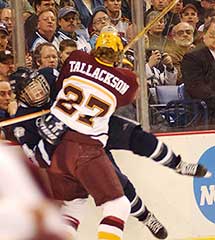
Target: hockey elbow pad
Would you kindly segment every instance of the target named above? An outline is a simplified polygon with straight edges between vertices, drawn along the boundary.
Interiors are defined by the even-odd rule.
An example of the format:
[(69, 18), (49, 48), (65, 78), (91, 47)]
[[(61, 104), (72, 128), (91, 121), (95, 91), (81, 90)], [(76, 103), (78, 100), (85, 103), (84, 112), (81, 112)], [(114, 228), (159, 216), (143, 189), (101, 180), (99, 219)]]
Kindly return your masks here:
[(66, 131), (68, 127), (62, 122), (52, 114), (47, 115), (49, 116), (45, 116), (41, 117), (41, 120), (38, 127), (38, 131), (40, 136), (49, 143), (53, 145), (57, 145), (60, 141), (63, 135)]

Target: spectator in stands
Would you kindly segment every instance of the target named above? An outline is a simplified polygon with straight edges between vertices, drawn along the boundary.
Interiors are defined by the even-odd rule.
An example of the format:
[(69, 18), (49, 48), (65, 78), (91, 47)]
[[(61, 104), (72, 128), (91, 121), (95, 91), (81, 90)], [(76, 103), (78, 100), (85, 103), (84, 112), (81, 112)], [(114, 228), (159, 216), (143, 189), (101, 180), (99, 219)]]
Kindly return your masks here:
[(12, 13), (12, 12), (11, 8), (3, 8), (1, 12), (1, 15), (0, 20), (4, 22), (5, 22), (5, 23), (7, 26), (9, 32), (11, 35), (11, 33), (13, 29)]
[(33, 6), (35, 11), (36, 12), (30, 15), (26, 20), (24, 24), (25, 36), (28, 41), (29, 41), (33, 38), (33, 34), (34, 34), (37, 28), (38, 14), (43, 11), (49, 9), (56, 10), (56, 4), (54, 0), (34, 0)]
[(207, 9), (215, 9), (215, 1), (213, 0), (201, 0), (200, 2), (202, 7), (206, 10)]
[(201, 8), (199, 9), (199, 13), (200, 23), (203, 24), (204, 22), (205, 11), (211, 9), (215, 9), (215, 1), (213, 0), (200, 0), (200, 4)]
[(10, 51), (8, 49), (8, 43), (9, 39), (8, 41), (9, 33), (7, 27), (3, 22), (0, 22), (0, 51), (4, 51), (5, 53), (9, 53)]
[(67, 6), (72, 7), (76, 8), (75, 7), (75, 4), (73, 0), (60, 0), (59, 7), (62, 8)]
[(180, 14), (183, 8), (183, 0), (179, 0), (176, 4), (171, 11), (172, 14), (173, 12), (173, 16), (171, 17), (173, 17), (172, 22), (174, 25), (180, 22)]
[[(12, 92), (11, 86), (7, 76), (0, 74), (0, 121), (6, 120), (7, 119), (15, 115), (17, 108), (17, 102), (16, 102), (14, 94)], [(10, 127), (9, 126), (1, 129), (0, 130), (0, 139), (12, 139)]]
[(204, 22), (203, 24), (199, 26), (198, 31), (199, 32), (203, 32), (204, 30), (204, 26), (208, 24), (211, 20), (211, 18), (215, 16), (215, 9), (207, 9), (206, 11), (205, 9), (204, 18)]
[(75, 4), (76, 8), (78, 11), (80, 15), (81, 23), (85, 26), (83, 27), (87, 28), (91, 20), (92, 13), (95, 8), (101, 5), (103, 5), (103, 0), (73, 0)]
[(199, 21), (198, 12), (197, 7), (196, 9), (195, 5), (191, 4), (188, 4), (182, 9), (181, 14), (181, 22), (186, 22), (190, 24), (194, 29), (194, 43), (196, 38), (197, 40), (198, 36), (198, 25), (197, 25)]
[(204, 100), (207, 104), (209, 112), (209, 123), (214, 124), (215, 122), (215, 86), (214, 82), (215, 76), (215, 19), (212, 19), (208, 26), (205, 26), (204, 31), (203, 41), (205, 45), (203, 48), (185, 54), (182, 63), (182, 79), (185, 85), (185, 89), (188, 94), (191, 98)]
[[(157, 22), (152, 26), (148, 32), (149, 48), (152, 49), (157, 49), (161, 51), (163, 51), (163, 49), (166, 43), (166, 37), (163, 36), (163, 32), (165, 27), (165, 18), (162, 18), (161, 20)], [(147, 24), (155, 18), (159, 13), (158, 11), (151, 11), (148, 15), (146, 19), (146, 24)]]
[(149, 48), (146, 52), (146, 76), (149, 88), (150, 87), (154, 87), (158, 85), (174, 85), (176, 84), (177, 76), (177, 71), (173, 64), (172, 58), (166, 53), (162, 53), (158, 50), (149, 50)]
[(60, 59), (59, 57), (60, 63), (60, 67), (59, 65), (60, 69), (62, 65), (69, 56), (74, 50), (77, 50), (77, 46), (76, 42), (71, 39), (64, 39), (66, 40), (62, 40), (59, 47), (59, 53)]
[(33, 53), (33, 63), (35, 69), (39, 69), (47, 67), (49, 67), (57, 69), (59, 61), (58, 51), (54, 45), (48, 42), (44, 42), (44, 43), (38, 45)]
[(165, 48), (165, 52), (169, 52), (167, 53), (171, 56), (173, 63), (173, 64), (176, 68), (178, 73), (177, 76), (177, 85), (181, 84), (182, 83), (181, 64), (184, 54), (188, 52), (190, 50), (195, 47), (193, 43), (194, 37), (194, 31), (193, 27), (189, 24), (185, 22), (181, 22), (174, 26), (172, 30), (172, 41), (168, 41), (168, 43)]
[(59, 48), (59, 41), (56, 35), (57, 21), (57, 17), (54, 11), (52, 10), (44, 10), (38, 14), (38, 18), (37, 31), (34, 33), (33, 38), (31, 41), (28, 41), (28, 48), (30, 52), (33, 52), (39, 44), (43, 43), (44, 42), (49, 42), (53, 44), (58, 50)]
[(12, 49), (12, 34), (13, 28), (14, 24), (13, 26), (12, 16), (12, 12), (11, 8), (3, 8), (0, 15), (0, 21), (5, 23), (7, 27), (9, 33), (8, 40), (8, 49)]
[(11, 101), (12, 93), (11, 87), (7, 77), (4, 77), (6, 76), (0, 74), (0, 120), (2, 120), (10, 117), (9, 110), (9, 105)]
[(9, 54), (11, 53), (6, 53), (3, 51), (1, 51), (0, 54), (0, 74), (5, 76), (6, 77), (15, 70), (14, 62), (13, 61), (13, 55)]
[(198, 21), (199, 23), (198, 10), (195, 5), (191, 4), (186, 4), (188, 5), (185, 5), (183, 9), (181, 11), (181, 20), (182, 22), (186, 22), (193, 26), (194, 29), (196, 29), (197, 25)]
[(181, 21), (180, 19), (180, 15), (183, 8), (183, 0), (179, 0), (173, 8), (174, 9), (171, 9), (166, 20), (166, 23), (164, 31), (164, 35), (168, 35), (168, 36), (170, 35), (171, 37), (171, 32), (173, 27)]
[(111, 22), (115, 27), (118, 31), (121, 37), (123, 37), (127, 38), (127, 32), (129, 28), (132, 28), (131, 21), (130, 23), (129, 19), (123, 16), (122, 15), (121, 6), (122, 8), (122, 1), (120, 0), (112, 1), (114, 0), (104, 0), (104, 6), (106, 7), (108, 16), (110, 17)]
[(195, 45), (198, 45), (196, 46), (200, 48), (201, 46), (202, 48), (203, 42), (203, 38), (204, 32), (203, 34), (204, 29), (204, 26), (208, 24), (211, 20), (212, 17), (215, 17), (215, 9), (205, 9), (204, 14), (204, 22), (199, 26), (198, 31), (198, 37), (195, 41)]
[(90, 38), (90, 43), (92, 48), (96, 47), (95, 46), (96, 41), (100, 33), (102, 28), (110, 24), (110, 18), (107, 13), (107, 9), (103, 6), (98, 6), (100, 7), (95, 8), (91, 18), (91, 22), (89, 27), (93, 30), (92, 31)]
[(58, 35), (58, 41), (60, 42), (65, 39), (71, 39), (75, 41), (79, 50), (84, 50), (82, 51), (90, 52), (91, 48), (90, 44), (87, 41), (84, 36), (80, 35), (76, 33), (76, 30), (78, 30), (78, 12), (72, 7), (65, 7), (58, 10), (58, 23), (60, 28), (59, 29), (57, 33)]
[(146, 16), (152, 11), (161, 11), (169, 4), (169, 0), (151, 0), (151, 7), (146, 11), (145, 16)]
[(35, 13), (33, 8), (31, 4), (30, 4), (28, 0), (23, 0), (23, 15), (24, 21), (30, 17), (31, 15)]
[[(153, 11), (155, 11), (159, 12), (163, 10), (169, 3), (169, 0), (151, 0), (151, 6), (146, 12), (144, 15), (144, 23), (146, 24), (148, 23), (147, 19), (149, 14)], [(165, 18), (165, 24), (164, 29), (162, 34), (165, 35), (168, 33), (171, 26), (167, 25), (168, 24), (170, 24), (171, 20), (171, 16), (170, 12), (166, 14), (164, 18)]]

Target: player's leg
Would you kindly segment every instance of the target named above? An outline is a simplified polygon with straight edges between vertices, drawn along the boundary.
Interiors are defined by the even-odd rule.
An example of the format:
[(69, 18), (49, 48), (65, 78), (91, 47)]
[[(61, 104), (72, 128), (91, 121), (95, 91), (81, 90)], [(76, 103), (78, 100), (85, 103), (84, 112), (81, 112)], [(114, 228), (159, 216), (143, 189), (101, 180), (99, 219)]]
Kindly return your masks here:
[(70, 236), (74, 238), (75, 240), (77, 237), (77, 232), (80, 225), (83, 221), (85, 215), (87, 203), (87, 198), (79, 198), (69, 201), (63, 201), (60, 209), (62, 215), (65, 220), (66, 224), (66, 229)]
[(123, 232), (124, 226), (126, 222), (130, 212), (130, 202), (124, 195), (122, 187), (116, 174), (112, 164), (101, 147), (86, 146), (84, 143), (80, 149), (79, 147), (80, 152), (80, 156), (79, 156), (82, 160), (82, 164), (79, 165), (75, 172), (75, 174), (81, 183), (84, 187), (94, 199), (97, 206), (103, 206), (103, 218), (100, 223), (98, 229), (98, 238), (103, 240), (108, 239), (122, 239)]
[[(64, 175), (66, 173), (69, 175), (67, 179), (72, 187), (73, 184), (73, 190), (71, 189), (69, 198), (63, 197), (64, 200), (71, 200), (79, 196), (84, 188), (94, 199), (97, 206), (104, 206), (103, 217), (99, 225), (98, 232), (98, 239), (122, 239), (124, 225), (130, 212), (130, 202), (125, 196), (121, 185), (112, 165), (112, 164), (105, 153), (101, 143), (88, 137), (88, 136), (70, 131), (68, 131), (63, 138), (61, 142), (57, 147), (54, 153), (51, 166), (51, 170), (54, 170)], [(75, 179), (78, 187), (74, 187), (74, 183), (70, 181), (73, 176)]]
[[(48, 175), (53, 197), (55, 200), (59, 200), (60, 210), (62, 215), (65, 220), (66, 225), (65, 226), (67, 232), (72, 239), (76, 239), (79, 225), (81, 224), (84, 218), (86, 210), (86, 205), (88, 197), (88, 193), (83, 189), (79, 187), (80, 183), (73, 178), (72, 178), (67, 174), (64, 175), (55, 173), (55, 160), (52, 166), (48, 170)], [(75, 190), (76, 194), (73, 193)]]
[(141, 198), (137, 194), (134, 186), (130, 181), (127, 176), (123, 174), (118, 166), (115, 161), (110, 151), (106, 149), (106, 153), (109, 158), (113, 164), (115, 168), (116, 173), (120, 181), (124, 191), (125, 195), (129, 200), (131, 204), (131, 210), (130, 215), (136, 218), (142, 223), (148, 227), (148, 228), (154, 236), (160, 239), (164, 239), (168, 236), (167, 231), (165, 228), (154, 215), (152, 212), (148, 210)]
[(112, 116), (109, 125), (109, 137), (108, 141), (107, 148), (112, 149), (122, 149), (129, 150), (136, 154), (150, 158), (160, 164), (175, 170), (179, 174), (199, 177), (203, 177), (207, 174), (207, 170), (202, 165), (198, 164), (193, 164), (182, 161), (180, 155), (177, 156), (166, 144), (162, 142), (154, 135), (143, 130), (140, 125), (136, 122), (130, 120), (119, 116)]

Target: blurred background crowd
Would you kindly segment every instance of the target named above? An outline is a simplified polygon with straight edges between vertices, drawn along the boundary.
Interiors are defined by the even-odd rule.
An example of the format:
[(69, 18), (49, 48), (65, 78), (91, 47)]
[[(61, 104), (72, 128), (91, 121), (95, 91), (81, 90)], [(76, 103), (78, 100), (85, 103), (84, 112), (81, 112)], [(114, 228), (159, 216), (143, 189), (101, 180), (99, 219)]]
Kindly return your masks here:
[[(215, 0), (179, 0), (175, 6), (161, 19), (153, 25), (140, 41), (144, 43), (143, 55), (138, 55), (135, 44), (128, 50), (122, 60), (122, 66), (137, 71), (142, 68), (145, 76), (140, 75), (140, 80), (146, 82), (145, 86), (147, 93), (147, 104), (138, 108), (138, 101), (118, 111), (118, 113), (134, 120), (139, 120), (140, 111), (148, 112), (149, 129), (154, 132), (165, 131), (174, 131), (192, 129), (212, 128), (215, 121), (215, 60), (215, 19)], [(24, 42), (24, 61), (22, 65), (34, 69), (40, 69), (46, 67), (50, 67), (60, 71), (62, 65), (71, 52), (78, 49), (88, 52), (92, 51), (99, 33), (104, 26), (111, 24), (116, 27), (125, 46), (136, 36), (138, 27), (135, 20), (135, 1), (125, 0), (22, 0), (21, 25), (17, 26), (15, 16), (17, 12), (10, 0), (0, 0), (0, 119), (4, 120), (13, 117), (16, 112), (17, 105), (16, 98), (11, 89), (10, 83), (6, 81), (11, 73), (18, 67), (17, 56), (18, 45)], [(153, 20), (161, 11), (167, 7), (171, 0), (142, 0), (142, 21), (145, 26)], [(23, 27), (23, 39), (17, 39), (17, 32), (21, 31)], [(140, 58), (144, 61), (144, 66), (140, 66)]]

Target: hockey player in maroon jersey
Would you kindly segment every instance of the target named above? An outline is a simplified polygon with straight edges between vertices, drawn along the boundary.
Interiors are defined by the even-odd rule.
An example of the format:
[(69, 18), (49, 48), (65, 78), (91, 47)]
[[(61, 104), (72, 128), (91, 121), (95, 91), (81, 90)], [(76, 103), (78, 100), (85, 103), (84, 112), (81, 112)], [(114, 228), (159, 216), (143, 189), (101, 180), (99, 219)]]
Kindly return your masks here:
[[(45, 68), (38, 71), (32, 71), (29, 69), (19, 67), (15, 73), (10, 76), (11, 82), (16, 93), (16, 96), (20, 102), (16, 116), (24, 115), (33, 112), (48, 108), (51, 106), (51, 100), (54, 99), (55, 85), (55, 81), (57, 77), (56, 71), (50, 68)], [(39, 160), (39, 165), (46, 168), (50, 165), (52, 153), (56, 146), (50, 144), (40, 138), (37, 129), (37, 124), (40, 120), (40, 118), (36, 118), (28, 121), (24, 121), (13, 125), (14, 133), (28, 158), (37, 165)], [(167, 232), (165, 228), (154, 215), (146, 206), (140, 197), (136, 192), (135, 188), (128, 178), (128, 177), (123, 174), (117, 165), (110, 151), (106, 148), (105, 150), (114, 167), (122, 186), (126, 196), (129, 200), (131, 204), (131, 215), (135, 217), (149, 229), (153, 235), (160, 239), (166, 238)], [(77, 199), (72, 201), (64, 201), (61, 210), (67, 221), (74, 222), (67, 227), (67, 228), (71, 236), (76, 235), (76, 231), (82, 222), (85, 206), (87, 199)], [(124, 120), (113, 115), (113, 119), (111, 126), (109, 123), (109, 128), (113, 130), (107, 134), (111, 134), (111, 138), (108, 141), (112, 148), (119, 146), (126, 148), (125, 144), (126, 142), (125, 138), (129, 137), (126, 132), (130, 133), (131, 126), (138, 126), (131, 122), (127, 121), (124, 125), (120, 126), (120, 122)], [(124, 135), (119, 142), (115, 143), (114, 139), (118, 138), (118, 134)], [(30, 87), (34, 86), (34, 93), (26, 90)], [(36, 151), (40, 157), (36, 159), (34, 153), (36, 149), (40, 151)], [(145, 149), (146, 143), (142, 144), (141, 150)], [(57, 182), (54, 182), (51, 187), (55, 188)], [(112, 136), (111, 132), (116, 132), (116, 136)], [(77, 209), (75, 217), (74, 212), (75, 208)], [(42, 94), (34, 94), (39, 92)], [(115, 129), (116, 125), (119, 128)], [(123, 126), (129, 126), (128, 128)], [(165, 156), (161, 153), (164, 158)]]
[(41, 121), (40, 129), (41, 135), (49, 135), (46, 130), (53, 127), (57, 130), (61, 129), (68, 128), (61, 141), (58, 145), (53, 155), (51, 166), (48, 170), (53, 176), (52, 181), (62, 178), (63, 182), (67, 176), (67, 189), (62, 189), (61, 185), (54, 192), (55, 198), (61, 200), (72, 200), (78, 198), (86, 198), (90, 194), (94, 198), (96, 205), (103, 207), (103, 218), (100, 223), (98, 229), (98, 239), (123, 239), (122, 235), (124, 227), (130, 212), (130, 203), (124, 195), (122, 187), (113, 167), (111, 163), (107, 157), (103, 148), (106, 144), (108, 136), (108, 124), (111, 116), (117, 107), (125, 105), (133, 101), (135, 97), (138, 86), (135, 74), (129, 70), (117, 68), (114, 68), (114, 63), (118, 61), (123, 48), (122, 42), (115, 31), (112, 31), (112, 27), (107, 27), (98, 38), (95, 51), (93, 55), (88, 54), (78, 50), (73, 52), (67, 60), (61, 71), (62, 88), (58, 94), (56, 100), (51, 109), (51, 115), (47, 117), (45, 121)]

